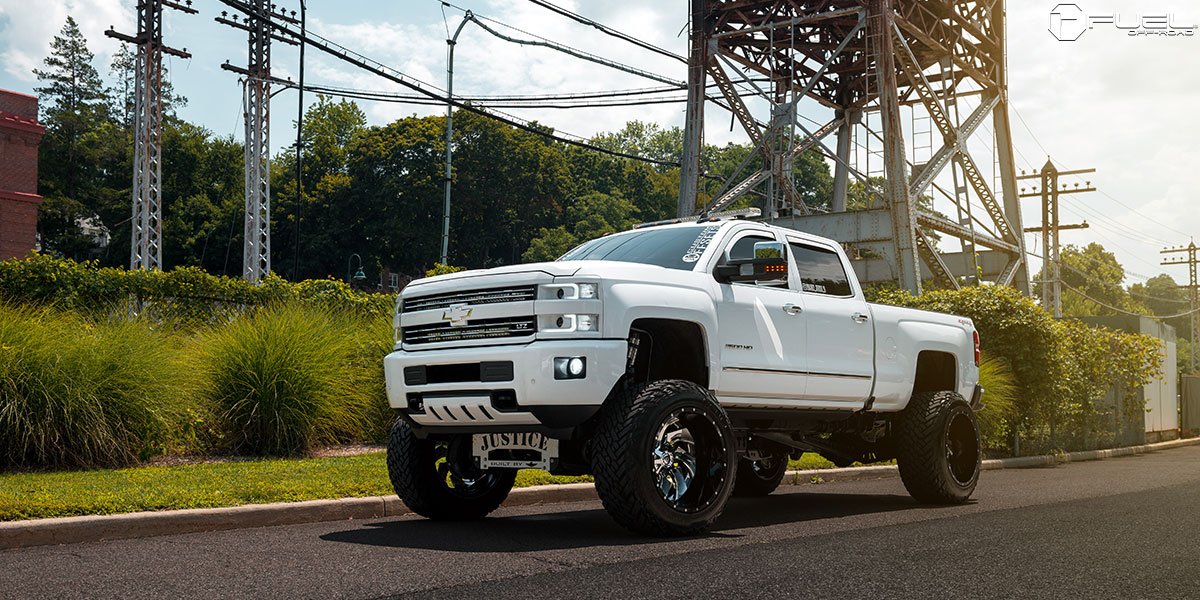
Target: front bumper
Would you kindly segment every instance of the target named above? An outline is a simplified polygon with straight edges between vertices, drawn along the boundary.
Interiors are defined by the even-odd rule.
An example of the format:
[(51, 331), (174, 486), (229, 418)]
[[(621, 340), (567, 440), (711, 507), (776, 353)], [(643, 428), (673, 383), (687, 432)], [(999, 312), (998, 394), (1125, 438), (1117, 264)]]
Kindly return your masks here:
[[(447, 432), (558, 429), (572, 427), (586, 420), (596, 412), (625, 370), (627, 340), (578, 339), (536, 341), (521, 345), (490, 346), (414, 351), (398, 350), (385, 357), (384, 364), (389, 404), (406, 415), (415, 426)], [(506, 381), (455, 381), (432, 383), (405, 379), (405, 367), (436, 367), (440, 365), (469, 365), (512, 362), (511, 379)], [(579, 379), (554, 379), (554, 357), (586, 356), (586, 377)], [(515, 405), (497, 402), (498, 397), (515, 398)], [(410, 406), (410, 400), (419, 400), (420, 409)], [(466, 368), (460, 372), (471, 373), (474, 369)]]

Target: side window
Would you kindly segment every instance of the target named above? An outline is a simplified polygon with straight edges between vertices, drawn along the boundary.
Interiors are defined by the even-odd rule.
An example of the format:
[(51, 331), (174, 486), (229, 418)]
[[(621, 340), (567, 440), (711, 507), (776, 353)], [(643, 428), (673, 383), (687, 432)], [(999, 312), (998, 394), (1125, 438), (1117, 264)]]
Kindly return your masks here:
[[(758, 242), (769, 242), (776, 241), (772, 238), (764, 235), (747, 235), (737, 240), (729, 249), (729, 259), (748, 259), (754, 257), (754, 244)], [(724, 263), (724, 258), (719, 262)]]
[(831, 250), (789, 242), (790, 248), (796, 264), (797, 274), (801, 284), (801, 291), (834, 296), (849, 296), (853, 294), (851, 286), (837, 253)]
[[(760, 242), (773, 242), (778, 241), (774, 238), (766, 235), (745, 235), (735, 241), (732, 245), (728, 247), (728, 259), (733, 260), (754, 258), (754, 244)], [(782, 288), (787, 286), (786, 282), (746, 282), (739, 285), (754, 285), (765, 287)], [(726, 259), (723, 255), (716, 264), (720, 265), (726, 264)]]

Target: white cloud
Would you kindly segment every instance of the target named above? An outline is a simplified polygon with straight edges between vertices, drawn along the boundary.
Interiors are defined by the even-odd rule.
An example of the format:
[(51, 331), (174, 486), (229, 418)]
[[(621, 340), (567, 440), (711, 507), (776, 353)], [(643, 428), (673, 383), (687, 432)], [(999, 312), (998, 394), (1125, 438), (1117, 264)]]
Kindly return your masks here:
[(113, 26), (122, 31), (121, 25), (133, 21), (133, 10), (118, 0), (68, 0), (52, 2), (36, 2), (36, 9), (26, 0), (0, 0), (0, 21), (5, 23), (0, 32), (0, 38), (6, 42), (0, 56), (0, 62), (7, 73), (20, 81), (36, 81), (33, 68), (43, 68), (43, 59), (51, 53), (50, 42), (61, 30), (69, 14), (75, 19), (97, 58), (94, 65), (102, 75), (106, 74), (109, 61), (120, 43), (104, 36), (104, 31)]

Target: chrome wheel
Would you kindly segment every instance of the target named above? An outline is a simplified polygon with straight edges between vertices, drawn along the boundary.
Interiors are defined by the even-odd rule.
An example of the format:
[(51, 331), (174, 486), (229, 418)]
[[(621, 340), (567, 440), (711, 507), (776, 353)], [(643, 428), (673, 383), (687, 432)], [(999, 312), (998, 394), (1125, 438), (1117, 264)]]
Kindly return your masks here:
[(690, 432), (681, 426), (677, 417), (673, 416), (660, 427), (657, 437), (657, 445), (653, 452), (653, 468), (659, 490), (665, 500), (672, 505), (678, 504), (689, 488), (696, 473), (695, 444)]
[(708, 507), (719, 496), (729, 472), (729, 464), (725, 461), (726, 448), (718, 427), (707, 414), (689, 406), (670, 413), (659, 425), (650, 450), (651, 471), (655, 485), (662, 499), (670, 508), (682, 512), (696, 512)]

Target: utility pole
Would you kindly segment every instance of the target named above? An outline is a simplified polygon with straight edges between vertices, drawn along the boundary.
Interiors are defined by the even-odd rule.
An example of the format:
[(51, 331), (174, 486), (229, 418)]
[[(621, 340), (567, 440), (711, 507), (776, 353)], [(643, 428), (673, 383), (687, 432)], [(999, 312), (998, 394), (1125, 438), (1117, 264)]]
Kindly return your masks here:
[(1031, 192), (1025, 193), (1022, 187), (1020, 197), (1040, 197), (1042, 201), (1042, 227), (1025, 228), (1024, 232), (1041, 232), (1043, 244), (1042, 304), (1044, 309), (1051, 312), (1055, 318), (1061, 318), (1062, 314), (1061, 264), (1059, 232), (1064, 230), (1085, 229), (1089, 227), (1086, 221), (1079, 224), (1060, 224), (1059, 219), (1059, 195), (1065, 194), (1095, 191), (1090, 181), (1085, 182), (1085, 186), (1081, 188), (1077, 185), (1071, 189), (1058, 185), (1059, 177), (1095, 172), (1094, 168), (1066, 171), (1058, 171), (1049, 158), (1039, 173), (1018, 176), (1017, 180), (1040, 179), (1040, 190), (1035, 187)]
[(700, 161), (703, 148), (703, 126), (707, 69), (710, 58), (705, 26), (709, 0), (690, 0), (690, 16), (687, 97), (683, 146), (681, 158), (680, 181), (677, 200), (677, 217), (687, 217), (695, 213), (701, 168)]
[(192, 57), (186, 50), (178, 50), (165, 46), (162, 39), (162, 8), (167, 7), (189, 14), (196, 14), (196, 10), (190, 7), (192, 0), (186, 0), (186, 5), (167, 0), (139, 0), (137, 4), (138, 18), (137, 34), (132, 36), (110, 29), (105, 32), (106, 36), (137, 45), (135, 91), (134, 137), (134, 155), (133, 166), (130, 270), (161, 270), (161, 81), (163, 53), (184, 58)]
[(1200, 337), (1200, 314), (1196, 311), (1200, 310), (1200, 284), (1197, 277), (1198, 249), (1193, 239), (1188, 246), (1163, 249), (1161, 254), (1187, 253), (1187, 259), (1179, 258), (1162, 262), (1161, 265), (1184, 264), (1189, 264), (1189, 284), (1185, 287), (1189, 290), (1190, 308), (1191, 342), (1192, 348), (1190, 366), (1193, 373), (1197, 372), (1197, 357), (1196, 342)]
[(447, 91), (445, 143), (444, 186), (444, 207), (441, 245), (440, 264), (448, 265), (448, 252), (452, 174), (452, 166), (453, 94), (453, 69), (454, 51), (458, 37), (467, 23), (474, 19), (473, 13), (468, 9), (451, 38), (447, 39), (448, 48), (447, 63)]
[(299, 263), (301, 252), (300, 224), (302, 203), (302, 132), (304, 113), (304, 74), (305, 44), (303, 40), (306, 36), (306, 0), (300, 0), (301, 11), (300, 24), (301, 37), (299, 53), (299, 74), (298, 105), (296, 149), (296, 199), (294, 232), (295, 244), (295, 252), (292, 275), (293, 281), (299, 281)]
[(248, 15), (239, 23), (236, 14), (229, 20), (224, 12), (216, 21), (248, 32), (248, 61), (245, 70), (226, 63), (221, 68), (243, 75), (244, 94), (243, 101), (245, 124), (244, 154), (245, 160), (245, 217), (243, 278), (251, 282), (258, 282), (271, 271), (270, 247), (269, 126), (270, 83), (277, 80), (270, 75), (270, 42), (272, 38), (296, 46), (296, 41), (275, 35), (271, 19), (276, 18), (291, 24), (300, 23), (294, 16), (288, 17), (282, 10), (278, 13), (270, 12), (276, 7), (268, 0), (254, 0), (240, 3)]

